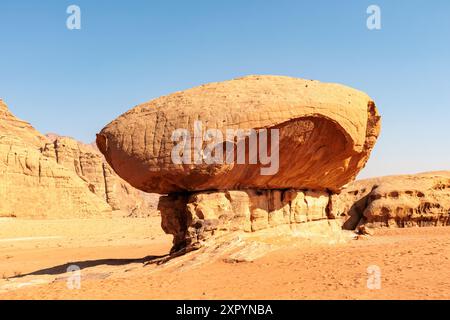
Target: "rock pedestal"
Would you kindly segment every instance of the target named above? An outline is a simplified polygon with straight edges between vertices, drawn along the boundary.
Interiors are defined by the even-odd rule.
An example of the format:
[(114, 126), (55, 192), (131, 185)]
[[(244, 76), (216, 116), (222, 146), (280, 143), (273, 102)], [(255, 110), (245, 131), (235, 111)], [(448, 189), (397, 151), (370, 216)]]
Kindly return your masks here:
[(329, 219), (328, 210), (330, 196), (327, 192), (287, 189), (289, 190), (236, 190), (190, 193), (178, 193), (160, 197), (159, 207), (162, 217), (162, 227), (165, 232), (174, 236), (172, 251), (177, 251), (184, 248), (197, 247), (210, 238), (226, 232), (240, 231), (245, 232), (253, 232), (285, 225), (293, 227), (298, 224), (304, 224), (309, 222)]

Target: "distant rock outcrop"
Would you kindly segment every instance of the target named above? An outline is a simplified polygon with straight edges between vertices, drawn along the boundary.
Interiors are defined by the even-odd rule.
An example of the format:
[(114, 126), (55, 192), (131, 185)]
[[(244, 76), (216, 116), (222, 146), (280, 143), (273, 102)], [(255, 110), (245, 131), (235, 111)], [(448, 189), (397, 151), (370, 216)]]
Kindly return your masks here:
[(54, 136), (46, 137), (33, 128), (29, 123), (18, 119), (10, 112), (5, 104), (0, 99), (0, 216), (41, 218), (74, 217), (89, 217), (101, 215), (111, 215), (113, 210), (121, 210), (119, 214), (123, 215), (140, 216), (155, 213), (157, 200), (154, 196), (146, 195), (132, 187), (118, 177), (105, 162), (101, 154), (91, 146), (81, 144), (72, 139)]
[(111, 207), (87, 188), (86, 183), (77, 176), (74, 172), (41, 153), (41, 148), (48, 140), (26, 122), (17, 119), (11, 114), (4, 103), (0, 100), (0, 216), (45, 218), (50, 217), (86, 217), (111, 213)]
[(423, 226), (441, 226), (450, 225), (450, 171), (441, 171), (411, 175), (390, 176), (356, 181), (348, 185), (338, 194), (332, 196), (330, 215), (334, 217), (344, 219), (344, 229), (358, 229), (362, 227), (400, 227)]
[(105, 160), (103, 156), (95, 146), (89, 144), (85, 144), (68, 137), (63, 137), (52, 134), (46, 137), (51, 141), (43, 147), (43, 154), (56, 160), (56, 162), (72, 170), (82, 179), (86, 182), (91, 192), (97, 195), (103, 199), (110, 205), (113, 210), (122, 210), (126, 216), (142, 217), (155, 214), (157, 204), (160, 195), (154, 194), (149, 194), (136, 189), (120, 178), (111, 168)]

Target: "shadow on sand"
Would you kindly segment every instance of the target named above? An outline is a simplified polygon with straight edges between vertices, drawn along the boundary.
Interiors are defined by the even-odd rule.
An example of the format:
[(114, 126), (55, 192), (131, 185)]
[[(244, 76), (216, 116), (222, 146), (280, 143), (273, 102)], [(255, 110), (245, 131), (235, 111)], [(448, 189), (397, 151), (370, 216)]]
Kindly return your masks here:
[(70, 266), (76, 266), (82, 269), (103, 265), (112, 266), (121, 266), (134, 263), (141, 263), (145, 265), (156, 263), (168, 257), (168, 255), (157, 256), (153, 255), (150, 255), (142, 258), (130, 259), (104, 259), (94, 260), (80, 261), (70, 262), (60, 265), (31, 272), (26, 274), (22, 274), (11, 278), (21, 278), (26, 276), (35, 275), (58, 275), (62, 274), (67, 273)]

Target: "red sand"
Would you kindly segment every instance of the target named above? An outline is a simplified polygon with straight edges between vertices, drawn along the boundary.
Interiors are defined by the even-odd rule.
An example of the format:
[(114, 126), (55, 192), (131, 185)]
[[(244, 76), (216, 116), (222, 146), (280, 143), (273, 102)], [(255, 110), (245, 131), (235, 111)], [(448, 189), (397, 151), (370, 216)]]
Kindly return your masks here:
[[(143, 266), (141, 261), (131, 261), (125, 259), (141, 259), (150, 255), (163, 255), (169, 251), (171, 238), (163, 234), (160, 228), (158, 218), (144, 219), (82, 220), (58, 220), (48, 221), (0, 220), (0, 277), (0, 299), (450, 299), (450, 227), (444, 227), (382, 230), (372, 237), (351, 241), (345, 244), (327, 245), (320, 244), (301, 247), (286, 246), (250, 263), (227, 263), (221, 260), (185, 269), (161, 269), (156, 271), (153, 266)], [(65, 279), (48, 283), (18, 288), (11, 284), (22, 281), (38, 280), (61, 276), (66, 263), (76, 263), (82, 267), (81, 289), (68, 289)], [(367, 268), (371, 265), (377, 265), (381, 271), (381, 288), (373, 290), (367, 288)], [(23, 275), (40, 270), (40, 274), (7, 280), (10, 276)], [(14, 240), (10, 238), (60, 236), (64, 238), (46, 238)]]

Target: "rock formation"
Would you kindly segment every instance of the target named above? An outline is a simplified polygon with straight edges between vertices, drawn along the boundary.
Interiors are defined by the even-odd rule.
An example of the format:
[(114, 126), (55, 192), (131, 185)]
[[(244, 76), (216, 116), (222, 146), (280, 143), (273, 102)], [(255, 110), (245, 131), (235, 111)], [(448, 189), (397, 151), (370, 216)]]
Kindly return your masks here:
[(50, 142), (45, 144), (42, 153), (47, 156), (54, 159), (58, 163), (73, 171), (83, 180), (88, 184), (90, 191), (102, 198), (110, 205), (113, 210), (119, 210), (123, 211), (125, 216), (142, 217), (155, 214), (159, 195), (146, 193), (136, 189), (131, 186), (117, 175), (106, 162), (103, 156), (95, 146), (82, 143), (69, 137), (63, 137), (53, 134), (47, 135)]
[[(314, 220), (327, 219), (330, 193), (339, 191), (341, 187), (353, 179), (364, 166), (380, 132), (380, 118), (374, 103), (366, 94), (341, 85), (277, 76), (250, 76), (234, 80), (208, 84), (159, 98), (135, 107), (107, 125), (97, 136), (97, 145), (111, 166), (121, 177), (140, 190), (168, 194), (161, 199), (159, 206), (162, 216), (162, 226), (166, 232), (174, 235), (174, 250), (196, 246), (209, 237), (223, 231), (241, 230), (249, 232), (283, 224), (292, 225)], [(279, 151), (279, 167), (277, 173), (269, 175), (261, 174), (265, 163), (251, 162), (250, 135), (228, 137), (230, 129), (248, 131), (266, 129), (279, 129), (279, 142), (274, 150)], [(231, 161), (209, 163), (204, 159), (209, 128), (220, 131), (225, 140), (215, 145), (214, 150), (232, 150)], [(177, 145), (173, 135), (179, 129), (187, 131), (186, 147), (179, 155), (195, 162), (173, 162), (173, 152)], [(236, 150), (244, 144), (245, 162), (236, 161)], [(270, 139), (271, 146), (277, 143)]]
[(10, 112), (5, 104), (0, 99), (0, 217), (65, 218), (77, 217), (110, 216), (113, 210), (121, 209), (124, 215), (141, 215), (143, 210), (147, 213), (156, 211), (150, 209), (154, 199), (143, 197), (141, 192), (133, 188), (119, 178), (110, 168), (103, 159), (100, 153), (94, 149), (80, 144), (69, 138), (57, 138), (53, 141), (41, 134), (28, 123), (18, 119)]
[(46, 142), (46, 138), (25, 122), (17, 119), (9, 111), (4, 103), (0, 100), (0, 212), (0, 216), (25, 217), (36, 217), (40, 218), (47, 217), (88, 216), (108, 213), (112, 210), (104, 201), (90, 191), (84, 182), (70, 170), (42, 154), (39, 149)]
[(435, 226), (450, 225), (450, 171), (443, 171), (410, 175), (391, 176), (355, 181), (344, 188), (340, 194), (333, 195), (330, 208), (330, 216), (343, 219), (344, 223), (344, 228), (353, 230), (362, 227), (399, 227), (422, 226)]
[[(364, 166), (374, 145), (380, 129), (380, 118), (373, 102), (365, 93), (340, 85), (278, 76), (250, 76), (239, 79), (205, 85), (159, 98), (133, 108), (105, 127), (97, 137), (97, 145), (115, 171), (133, 186), (147, 192), (166, 193), (188, 191), (219, 190), (229, 190), (250, 188), (277, 189), (289, 188), (337, 191), (345, 184), (353, 179)], [(205, 129), (220, 129), (225, 137), (227, 129), (267, 129), (276, 128), (280, 129), (279, 146), (279, 175), (260, 175), (261, 164), (254, 165), (231, 163), (218, 165), (202, 164), (174, 164), (171, 158), (171, 153), (176, 145), (172, 138), (173, 131), (180, 128), (190, 130), (192, 159), (196, 154), (194, 136), (195, 121), (201, 121)], [(246, 148), (246, 159), (249, 159), (249, 148)], [(234, 140), (228, 142), (236, 145), (239, 141)]]
[(293, 227), (297, 224), (328, 219), (329, 194), (325, 192), (292, 190), (243, 190), (199, 192), (188, 194), (173, 194), (160, 198), (159, 207), (162, 217), (162, 228), (166, 233), (174, 235), (174, 244), (173, 251), (178, 251), (184, 247), (195, 246), (213, 236), (227, 232), (237, 231), (252, 232), (285, 225)]

